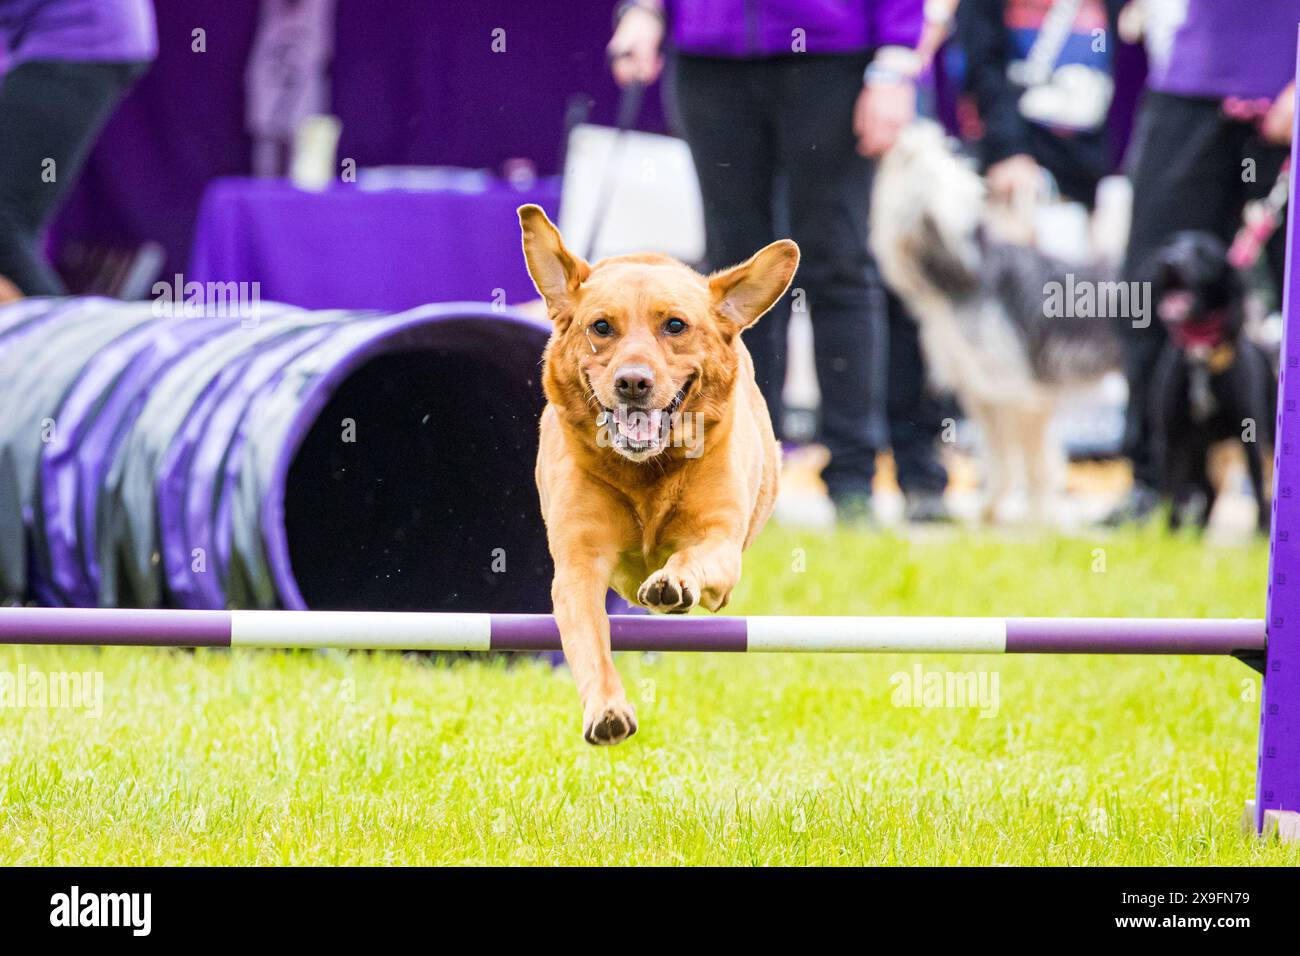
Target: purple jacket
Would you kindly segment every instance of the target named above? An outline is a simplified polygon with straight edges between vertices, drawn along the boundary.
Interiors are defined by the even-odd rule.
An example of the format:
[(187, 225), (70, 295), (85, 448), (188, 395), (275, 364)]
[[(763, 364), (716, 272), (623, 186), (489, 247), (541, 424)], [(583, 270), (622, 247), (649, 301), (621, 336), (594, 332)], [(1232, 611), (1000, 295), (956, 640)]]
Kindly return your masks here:
[(26, 60), (45, 60), (92, 62), (144, 62), (153, 60), (157, 53), (156, 25), (152, 0), (0, 0), (0, 74)]
[(759, 58), (799, 53), (795, 39), (802, 39), (803, 53), (816, 54), (861, 52), (887, 45), (917, 46), (923, 22), (923, 0), (667, 0), (667, 13), (674, 45), (683, 53), (734, 58)]
[(1160, 92), (1193, 97), (1224, 98), (1230, 96), (1246, 98), (1274, 98), (1295, 75), (1297, 26), (1300, 21), (1300, 0), (1187, 0), (1185, 16), (1178, 22), (1166, 25), (1160, 36), (1148, 41), (1150, 64), (1149, 87)]

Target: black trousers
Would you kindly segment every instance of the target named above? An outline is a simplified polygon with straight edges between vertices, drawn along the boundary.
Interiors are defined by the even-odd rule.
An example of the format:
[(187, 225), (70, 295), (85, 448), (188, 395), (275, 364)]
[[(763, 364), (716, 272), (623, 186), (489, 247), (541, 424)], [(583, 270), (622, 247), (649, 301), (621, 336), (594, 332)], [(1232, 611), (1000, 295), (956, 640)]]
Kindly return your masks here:
[(64, 286), (39, 250), (43, 227), (77, 179), (97, 135), (121, 96), (144, 70), (144, 64), (32, 61), (19, 64), (0, 80), (0, 275), (7, 277), (26, 295), (62, 295)]
[(744, 335), (754, 359), (758, 380), (779, 430), (786, 365), (786, 335), (792, 303), (811, 312), (822, 407), (821, 437), (832, 455), (822, 475), (833, 498), (870, 491), (877, 450), (892, 442), (905, 491), (941, 491), (947, 482), (934, 445), (942, 420), (938, 404), (926, 393), (914, 323), (886, 291), (866, 248), (872, 163), (857, 154), (851, 118), (868, 56), (864, 55), (800, 56), (747, 60), (677, 56), (674, 81), (676, 114), (691, 148), (703, 196), (709, 267), (718, 268), (741, 262), (768, 243), (787, 234), (799, 244), (803, 257), (790, 294)]
[[(1179, 230), (1205, 230), (1230, 243), (1242, 222), (1242, 210), (1248, 201), (1266, 195), (1272, 188), (1289, 148), (1264, 144), (1253, 125), (1224, 118), (1217, 100), (1194, 99), (1148, 91), (1143, 99), (1128, 160), (1134, 193), (1133, 215), (1124, 271), (1128, 281), (1151, 281), (1154, 277), (1154, 256), (1166, 241)], [(1158, 318), (1152, 316), (1144, 329), (1125, 319), (1120, 324), (1129, 389), (1124, 453), (1133, 463), (1135, 481), (1153, 488), (1159, 486), (1150, 423), (1150, 387), (1166, 334)], [(1280, 290), (1285, 257), (1285, 229), (1278, 230), (1267, 248), (1269, 265)]]

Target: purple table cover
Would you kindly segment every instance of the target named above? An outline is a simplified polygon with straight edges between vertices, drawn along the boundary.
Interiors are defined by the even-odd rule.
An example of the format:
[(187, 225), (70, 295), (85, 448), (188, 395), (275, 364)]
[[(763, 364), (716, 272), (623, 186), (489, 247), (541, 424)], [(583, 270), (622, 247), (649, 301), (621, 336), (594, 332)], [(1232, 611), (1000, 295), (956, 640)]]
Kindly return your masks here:
[(516, 210), (521, 203), (538, 203), (554, 217), (559, 205), (559, 178), (547, 178), (524, 190), (498, 180), (482, 191), (388, 189), (369, 192), (347, 183), (319, 193), (300, 190), (285, 181), (238, 178), (217, 179), (209, 186), (201, 205), (187, 281), (259, 281), (261, 298), (312, 309), (359, 308), (399, 311), (432, 302), (469, 301), (521, 303), (537, 297), (523, 263)]

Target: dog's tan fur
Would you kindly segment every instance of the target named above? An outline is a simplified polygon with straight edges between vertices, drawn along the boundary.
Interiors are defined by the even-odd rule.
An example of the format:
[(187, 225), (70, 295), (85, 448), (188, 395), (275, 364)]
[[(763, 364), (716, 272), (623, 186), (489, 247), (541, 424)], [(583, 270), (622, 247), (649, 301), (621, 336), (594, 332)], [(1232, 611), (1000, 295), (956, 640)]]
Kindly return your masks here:
[[(554, 327), (544, 358), (543, 381), (547, 404), (542, 416), (536, 476), (555, 572), (551, 596), (564, 650), (580, 694), (584, 739), (593, 744), (616, 744), (636, 731), (635, 715), (612, 661), (605, 595), (611, 586), (626, 599), (660, 613), (683, 613), (700, 603), (714, 612), (724, 606), (741, 573), (741, 554), (769, 518), (777, 492), (779, 452), (766, 405), (756, 385), (752, 362), (738, 334), (768, 310), (787, 289), (798, 263), (798, 248), (788, 240), (773, 243), (739, 266), (705, 277), (675, 260), (659, 255), (616, 256), (589, 265), (565, 247), (561, 235), (539, 207), (529, 205), (519, 208), (526, 262)], [(655, 381), (648, 405), (664, 409), (688, 386), (663, 446), (644, 456), (619, 450), (600, 438), (600, 422), (618, 403), (614, 373), (630, 364), (651, 369)], [(593, 333), (592, 326), (603, 318), (613, 330), (608, 336)], [(685, 332), (668, 334), (670, 319), (685, 321)]]

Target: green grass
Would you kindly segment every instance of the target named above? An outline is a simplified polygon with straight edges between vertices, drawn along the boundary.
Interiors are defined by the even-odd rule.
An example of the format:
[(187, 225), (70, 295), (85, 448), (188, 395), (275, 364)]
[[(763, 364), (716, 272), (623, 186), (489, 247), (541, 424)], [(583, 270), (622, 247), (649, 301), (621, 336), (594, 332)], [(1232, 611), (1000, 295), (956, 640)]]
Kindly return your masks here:
[[(1242, 806), (1253, 790), (1259, 680), (1235, 660), (1181, 658), (626, 655), (618, 662), (640, 718), (640, 734), (618, 749), (594, 749), (581, 742), (575, 694), (565, 671), (530, 661), (430, 661), (402, 656), (0, 648), (0, 670), (101, 670), (105, 711), (97, 721), (73, 710), (0, 709), (0, 863), (7, 864), (1084, 864), (1297, 864), (1300, 848), (1265, 844), (1238, 832)], [(1219, 549), (1157, 533), (1028, 542), (969, 535), (910, 541), (884, 536), (798, 534), (770, 528), (747, 557), (746, 577), (729, 610), (738, 613), (844, 613), (1261, 616), (1266, 558), (1265, 547)], [(999, 711), (987, 719), (970, 709), (895, 707), (891, 677), (919, 663), (928, 670), (987, 671), (999, 681)]]

